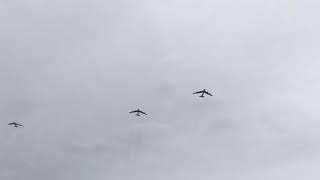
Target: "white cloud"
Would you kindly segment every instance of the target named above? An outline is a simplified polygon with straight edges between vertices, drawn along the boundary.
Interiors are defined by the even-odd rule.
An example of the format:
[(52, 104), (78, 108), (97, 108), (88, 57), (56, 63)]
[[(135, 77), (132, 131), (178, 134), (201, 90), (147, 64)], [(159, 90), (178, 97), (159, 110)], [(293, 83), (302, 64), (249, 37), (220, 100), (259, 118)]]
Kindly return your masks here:
[[(0, 99), (0, 146), (0, 180), (41, 179), (78, 179), (112, 179), (116, 180), (137, 179), (259, 179), (292, 179), (303, 176), (315, 179), (320, 176), (314, 170), (318, 161), (318, 129), (319, 75), (318, 70), (319, 44), (318, 3), (313, 1), (261, 1), (246, 0), (242, 1), (196, 1), (192, 0), (158, 1), (72, 1), (22, 1), (0, 1), (1, 38), (0, 47)], [(192, 96), (191, 92), (204, 88), (211, 89), (215, 95), (211, 98), (201, 99)], [(140, 107), (150, 115), (141, 119), (129, 116), (128, 111)], [(5, 125), (11, 121), (20, 121), (26, 128), (13, 129)]]

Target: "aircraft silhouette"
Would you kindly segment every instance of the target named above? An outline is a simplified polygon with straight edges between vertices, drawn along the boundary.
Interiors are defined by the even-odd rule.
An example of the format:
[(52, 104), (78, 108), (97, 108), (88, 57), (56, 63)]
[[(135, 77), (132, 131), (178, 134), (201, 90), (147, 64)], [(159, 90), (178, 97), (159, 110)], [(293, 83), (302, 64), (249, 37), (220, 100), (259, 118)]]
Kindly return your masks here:
[(201, 98), (205, 97), (204, 94), (206, 94), (210, 96), (212, 96), (212, 94), (207, 91), (206, 90), (205, 88), (204, 90), (192, 93), (195, 94), (200, 94), (202, 95), (198, 97), (203, 97)]
[(140, 113), (146, 115), (148, 115), (146, 113), (138, 109), (139, 110), (135, 110), (128, 113), (136, 113), (136, 116), (140, 116)]
[(9, 123), (8, 125), (14, 125), (15, 128), (16, 126), (16, 128), (20, 126), (23, 127), (24, 127), (24, 126), (15, 122), (11, 122), (13, 123)]

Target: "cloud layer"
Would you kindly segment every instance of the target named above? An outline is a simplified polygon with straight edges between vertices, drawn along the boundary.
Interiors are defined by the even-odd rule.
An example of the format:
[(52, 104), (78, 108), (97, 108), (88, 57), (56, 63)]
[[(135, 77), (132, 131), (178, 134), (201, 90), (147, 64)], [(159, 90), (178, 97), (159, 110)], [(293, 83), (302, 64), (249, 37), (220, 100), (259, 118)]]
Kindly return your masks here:
[[(319, 3), (307, 0), (273, 0), (269, 1), (255, 0), (234, 1), (228, 0), (201, 1), (189, 0), (157, 1), (130, 1), (126, 0), (112, 1), (82, 1), (68, 0), (48, 1), (28, 0), (23, 2), (2, 0), (0, 4), (0, 50), (0, 120), (0, 179), (7, 180), (45, 179), (49, 180), (90, 179), (96, 180), (109, 179), (117, 180), (166, 179), (172, 180), (219, 179), (306, 179), (320, 179), (315, 168), (319, 162), (318, 128), (320, 115), (318, 109), (320, 87), (318, 83), (319, 52)], [(204, 88), (213, 91), (215, 97), (202, 99), (192, 96), (192, 92)], [(151, 115), (140, 118), (133, 117), (127, 112), (139, 107)], [(21, 122), (26, 127), (15, 129), (6, 126), (11, 121)]]

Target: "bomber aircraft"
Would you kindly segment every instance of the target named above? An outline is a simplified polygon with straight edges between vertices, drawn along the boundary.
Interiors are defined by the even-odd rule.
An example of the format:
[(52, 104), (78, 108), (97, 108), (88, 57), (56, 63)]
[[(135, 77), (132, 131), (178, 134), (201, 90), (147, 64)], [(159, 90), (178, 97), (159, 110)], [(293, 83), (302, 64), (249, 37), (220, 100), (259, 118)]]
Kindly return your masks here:
[(16, 128), (20, 126), (23, 127), (24, 127), (24, 126), (18, 123), (14, 122), (7, 124), (10, 125), (14, 125), (15, 128), (16, 126)]
[(204, 98), (205, 97), (204, 94), (206, 94), (210, 96), (212, 96), (212, 94), (207, 91), (206, 90), (206, 89), (192, 93), (195, 94), (202, 94), (198, 97), (200, 97)]
[(139, 109), (135, 110), (128, 113), (136, 113), (136, 116), (140, 116), (140, 113), (146, 115), (147, 115), (147, 114)]

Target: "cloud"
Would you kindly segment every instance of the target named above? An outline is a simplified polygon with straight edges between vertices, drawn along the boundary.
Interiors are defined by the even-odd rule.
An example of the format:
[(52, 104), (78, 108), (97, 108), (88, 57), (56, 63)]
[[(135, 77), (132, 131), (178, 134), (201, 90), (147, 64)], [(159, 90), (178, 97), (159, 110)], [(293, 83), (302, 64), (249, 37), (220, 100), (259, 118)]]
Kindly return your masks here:
[[(82, 1), (43, 1), (30, 0), (22, 2), (3, 0), (0, 4), (1, 35), (0, 72), (0, 123), (0, 179), (8, 180), (35, 179), (61, 180), (70, 179), (113, 179), (117, 180), (136, 179), (255, 179), (264, 177), (268, 179), (307, 177), (315, 180), (319, 175), (313, 170), (318, 161), (318, 93), (320, 88), (318, 84), (319, 30), (317, 2), (309, 1), (233, 1), (229, 0), (203, 1), (186, 0), (162, 1)], [(205, 88), (211, 90), (214, 94), (213, 98), (200, 99), (192, 95), (193, 91)], [(151, 115), (141, 118), (132, 117), (128, 112), (138, 107)], [(13, 129), (5, 125), (13, 120), (24, 124), (25, 128)]]

